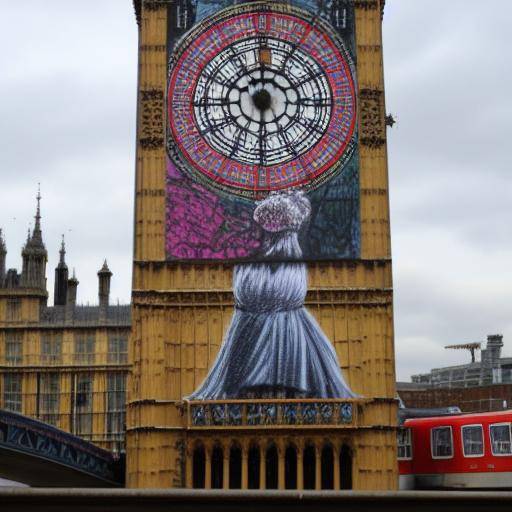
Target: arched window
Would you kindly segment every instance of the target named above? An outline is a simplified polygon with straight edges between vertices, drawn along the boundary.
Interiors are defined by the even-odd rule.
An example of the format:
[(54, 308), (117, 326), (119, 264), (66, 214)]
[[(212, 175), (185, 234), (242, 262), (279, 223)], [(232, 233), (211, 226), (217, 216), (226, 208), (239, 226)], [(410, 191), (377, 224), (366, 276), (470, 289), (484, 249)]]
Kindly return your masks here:
[(242, 485), (242, 454), (241, 450), (239, 446), (232, 446), (230, 450), (229, 467), (229, 489), (241, 489)]
[(321, 489), (334, 489), (334, 454), (332, 446), (328, 445), (325, 445), (322, 450), (321, 457)]
[(303, 469), (304, 489), (309, 490), (314, 490), (316, 486), (316, 459), (315, 448), (311, 445), (307, 445), (304, 450), (303, 465)]
[(297, 489), (297, 451), (295, 446), (291, 445), (287, 447), (285, 454), (285, 489)]
[(260, 489), (260, 449), (257, 445), (252, 445), (249, 450), (248, 455), (248, 485), (249, 489)]
[(219, 446), (215, 446), (212, 451), (211, 464), (211, 469), (212, 489), (223, 489), (223, 449)]
[(340, 451), (340, 485), (341, 489), (349, 490), (352, 489), (353, 484), (352, 481), (352, 473), (353, 469), (352, 454), (350, 447), (344, 444)]
[(271, 445), (266, 452), (266, 489), (278, 489), (278, 453), (277, 449), (275, 445)]
[(205, 449), (203, 445), (199, 445), (194, 449), (192, 462), (193, 466), (192, 473), (193, 471), (193, 488), (205, 488)]

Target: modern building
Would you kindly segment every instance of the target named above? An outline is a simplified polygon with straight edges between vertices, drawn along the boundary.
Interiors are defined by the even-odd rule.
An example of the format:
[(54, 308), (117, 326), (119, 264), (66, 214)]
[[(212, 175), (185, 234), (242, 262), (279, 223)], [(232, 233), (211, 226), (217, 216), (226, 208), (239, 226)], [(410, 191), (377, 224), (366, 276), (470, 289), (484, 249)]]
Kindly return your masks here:
[[(133, 368), (130, 377), (127, 417), (127, 483), (128, 487), (193, 488), (395, 489), (397, 485), (396, 442), (397, 407), (394, 366), (392, 280), (381, 18), (384, 0), (345, 0), (325, 3), (331, 11), (327, 22), (314, 17), (315, 2), (155, 1), (135, 0), (139, 36), (138, 119), (136, 168), (132, 343)], [(165, 150), (168, 142), (168, 73), (173, 43), (178, 40), (183, 54), (200, 56), (227, 43), (224, 39), (256, 21), (264, 32), (273, 23), (283, 29), (276, 37), (293, 39), (286, 16), (307, 18), (312, 11), (312, 31), (331, 22), (330, 32), (343, 33), (355, 25), (353, 50), (358, 74), (356, 87), (359, 170), (354, 191), (357, 205), (353, 230), (346, 235), (361, 240), (352, 256), (308, 260), (309, 284), (306, 305), (334, 346), (349, 386), (358, 396), (352, 399), (294, 400), (283, 397), (206, 401), (186, 399), (202, 383), (214, 361), (235, 309), (233, 293), (233, 256), (251, 248), (249, 242), (230, 247), (220, 243), (251, 217), (236, 217), (246, 203), (233, 200), (229, 211), (221, 209), (231, 191), (217, 193), (225, 181), (238, 178), (234, 173), (225, 180), (198, 174), (197, 184), (178, 174), (168, 162), (176, 154)], [(211, 112), (206, 99), (182, 103), (183, 114), (175, 117), (177, 131), (182, 130), (186, 110), (196, 106), (206, 124), (202, 133), (230, 157), (242, 154), (249, 139), (241, 135), (226, 137), (216, 132), (231, 121), (219, 120), (223, 100), (212, 100)], [(243, 64), (255, 59), (268, 68), (285, 48), (284, 67), (294, 53), (293, 47), (305, 44), (307, 33), (294, 44), (278, 43), (273, 51), (260, 37), (252, 54), (241, 58), (227, 49), (217, 60), (232, 71), (200, 82), (216, 90), (236, 72), (245, 73)], [(196, 85), (191, 74), (198, 66), (183, 66), (179, 81), (184, 95)], [(327, 99), (301, 99), (322, 110), (318, 116), (330, 116)], [(185, 129), (180, 151), (200, 143), (200, 138)], [(227, 28), (211, 39), (205, 31), (217, 28), (215, 13), (222, 15)], [(253, 98), (257, 108), (264, 110), (272, 103), (268, 92)], [(218, 227), (214, 249), (203, 248), (200, 241)], [(186, 165), (198, 165), (210, 150), (204, 145)], [(315, 141), (324, 133), (312, 125), (308, 132)], [(283, 146), (293, 146), (293, 133), (280, 138)], [(328, 230), (318, 244), (339, 243), (341, 238), (328, 239)], [(184, 40), (179, 37), (194, 26), (200, 32)], [(323, 73), (298, 70), (299, 77), (310, 74), (313, 81)], [(175, 193), (168, 181), (169, 175), (178, 176)], [(266, 159), (261, 143), (258, 149), (261, 161)], [(210, 42), (200, 51), (195, 46), (206, 40)], [(298, 119), (297, 123), (309, 126), (308, 120)], [(299, 87), (308, 79), (295, 79)], [(205, 20), (197, 27), (193, 18)], [(337, 145), (339, 132), (330, 142)], [(219, 210), (227, 219), (221, 224)], [(225, 249), (225, 259), (216, 255)], [(186, 218), (183, 230), (179, 220)]]
[(98, 273), (99, 285), (98, 298), (100, 303), (95, 306), (77, 305), (77, 288), (79, 283), (74, 272), (70, 278), (65, 258), (64, 239), (60, 251), (60, 259), (55, 272), (54, 305), (48, 307), (48, 293), (46, 279), (47, 252), (41, 227), (40, 198), (38, 194), (34, 229), (29, 235), (22, 251), (22, 272), (6, 268), (7, 245), (0, 232), (0, 407), (42, 420), (91, 441), (101, 447), (114, 451), (124, 451), (126, 386), (127, 375), (130, 367), (128, 363), (128, 342), (130, 330), (130, 305), (110, 305), (109, 300), (110, 282), (112, 275), (105, 261)]
[[(433, 388), (454, 388), (484, 386), (494, 384), (508, 384), (512, 383), (512, 358), (501, 357), (503, 343), (503, 335), (496, 334), (487, 336), (486, 348), (481, 350), (481, 357), (480, 361), (473, 360), (468, 364), (446, 367), (432, 369), (430, 373), (414, 375), (411, 377), (412, 383), (424, 385), (427, 385)], [(482, 345), (479, 343), (468, 345), (461, 345), (456, 347), (467, 348), (472, 351)]]
[[(410, 382), (397, 382), (397, 390), (404, 405), (408, 408), (435, 408), (458, 407), (464, 412), (484, 412), (508, 409), (512, 406), (512, 358), (501, 357), (501, 352), (504, 345), (502, 335), (496, 334), (487, 336), (486, 348), (481, 349), (483, 343), (480, 342), (449, 346), (445, 348), (468, 350), (471, 354), (471, 362), (461, 365), (431, 369), (429, 373), (413, 375)], [(476, 350), (481, 350), (480, 361), (475, 356)]]

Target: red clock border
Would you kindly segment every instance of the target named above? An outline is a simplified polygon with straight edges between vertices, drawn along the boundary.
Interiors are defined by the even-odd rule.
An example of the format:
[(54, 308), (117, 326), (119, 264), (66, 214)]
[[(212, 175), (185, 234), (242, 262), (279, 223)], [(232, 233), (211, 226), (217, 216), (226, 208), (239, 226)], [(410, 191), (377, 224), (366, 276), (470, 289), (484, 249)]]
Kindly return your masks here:
[[(220, 190), (248, 197), (259, 197), (267, 192), (292, 187), (314, 188), (341, 170), (353, 151), (357, 117), (355, 85), (350, 56), (339, 38), (327, 24), (316, 19), (305, 11), (288, 7), (285, 13), (278, 8), (251, 9), (247, 5), (227, 10), (237, 12), (230, 15), (226, 11), (200, 24), (178, 44), (171, 67), (168, 91), (168, 127), (177, 151), (172, 151), (171, 158), (195, 178)], [(279, 28), (299, 25), (302, 29), (299, 38), (296, 31), (272, 35), (293, 44), (302, 44), (306, 49), (308, 44), (324, 45), (322, 54), (311, 47), (311, 55), (326, 72), (333, 95), (333, 107), (329, 124), (324, 134), (318, 142), (304, 154), (289, 162), (266, 167), (239, 162), (221, 154), (211, 147), (201, 135), (195, 122), (192, 105), (196, 81), (205, 65), (219, 52), (238, 40), (257, 36), (260, 16), (265, 16), (265, 27), (272, 29), (272, 22)], [(265, 178), (261, 184), (262, 171)]]

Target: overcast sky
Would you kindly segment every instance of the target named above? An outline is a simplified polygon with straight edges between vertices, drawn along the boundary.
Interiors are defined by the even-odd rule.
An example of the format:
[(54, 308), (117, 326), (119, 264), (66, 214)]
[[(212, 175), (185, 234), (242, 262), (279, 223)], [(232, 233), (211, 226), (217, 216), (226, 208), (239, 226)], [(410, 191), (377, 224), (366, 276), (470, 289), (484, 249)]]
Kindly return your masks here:
[[(491, 332), (505, 335), (505, 353), (512, 356), (512, 236), (510, 129), (512, 114), (512, 83), (510, 29), (512, 6), (511, 0), (388, 0), (384, 20), (384, 37), (387, 110), (395, 115), (399, 123), (389, 132), (389, 153), (395, 300), (395, 320), (398, 378), (407, 381), (412, 373), (428, 371), (431, 367), (467, 362), (468, 354), (442, 349), (445, 344), (482, 340)], [(97, 302), (97, 271), (106, 257), (113, 272), (112, 297), (126, 303), (130, 300), (133, 206), (137, 33), (131, 0), (93, 0), (86, 2), (63, 0), (26, 0), (19, 2), (0, 0), (3, 24), (0, 39), (0, 224), (7, 238), (9, 267), (21, 267), (20, 252), (29, 223), (33, 223), (37, 182), (41, 182), (44, 239), (49, 252), (48, 287), (53, 291), (53, 270), (57, 262), (61, 232), (66, 234), (68, 266), (77, 268), (80, 302)]]

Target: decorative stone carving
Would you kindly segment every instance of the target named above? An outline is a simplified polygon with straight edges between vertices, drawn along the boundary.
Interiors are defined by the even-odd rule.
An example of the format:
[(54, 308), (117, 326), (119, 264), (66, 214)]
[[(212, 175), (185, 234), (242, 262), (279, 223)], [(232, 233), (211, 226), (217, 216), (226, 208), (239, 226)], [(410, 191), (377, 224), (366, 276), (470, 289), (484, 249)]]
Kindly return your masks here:
[(163, 9), (169, 2), (166, 0), (145, 0), (143, 4), (144, 9), (148, 10), (149, 11), (157, 11), (155, 10)]
[(354, 4), (356, 8), (357, 10), (357, 8), (365, 10), (374, 10), (379, 9), (380, 5), (379, 0), (354, 0)]
[(139, 141), (140, 145), (143, 149), (157, 149), (163, 146), (164, 142), (164, 123), (163, 119), (164, 103), (164, 94), (162, 90), (156, 89), (140, 90), (140, 106), (141, 110), (140, 114), (141, 132), (141, 136)]
[(361, 115), (361, 144), (374, 148), (382, 145), (386, 143), (385, 122), (381, 107), (383, 94), (382, 90), (370, 89), (361, 89), (360, 96), (361, 105), (360, 109)]

